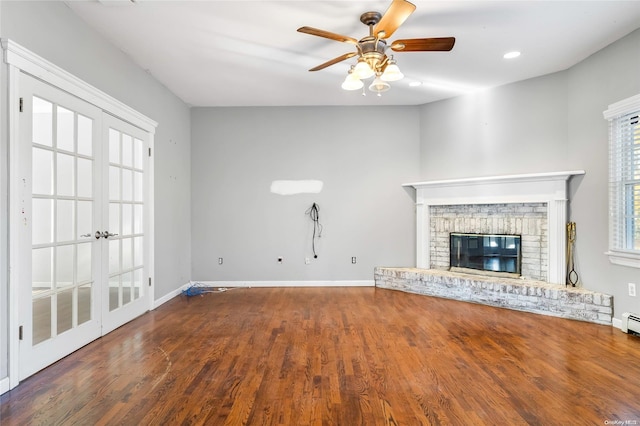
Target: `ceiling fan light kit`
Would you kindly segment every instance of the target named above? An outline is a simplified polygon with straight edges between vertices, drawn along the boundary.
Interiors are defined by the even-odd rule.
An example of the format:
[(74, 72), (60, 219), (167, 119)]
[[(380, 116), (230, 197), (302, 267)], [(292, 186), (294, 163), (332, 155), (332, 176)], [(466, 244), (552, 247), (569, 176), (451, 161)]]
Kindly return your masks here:
[(439, 51), (450, 51), (455, 43), (455, 37), (429, 38), (397, 40), (388, 45), (386, 40), (396, 31), (415, 10), (416, 6), (405, 0), (393, 0), (383, 16), (378, 12), (364, 12), (360, 18), (361, 22), (369, 27), (369, 35), (359, 40), (354, 38), (310, 27), (301, 27), (297, 31), (304, 33), (356, 45), (357, 51), (344, 54), (311, 69), (308, 71), (317, 71), (356, 56), (358, 57), (356, 65), (350, 67), (348, 74), (341, 87), (345, 90), (358, 90), (364, 86), (363, 80), (376, 76), (368, 89), (380, 95), (391, 88), (389, 82), (398, 81), (404, 77), (392, 55), (387, 57), (386, 51), (390, 49), (396, 52)]

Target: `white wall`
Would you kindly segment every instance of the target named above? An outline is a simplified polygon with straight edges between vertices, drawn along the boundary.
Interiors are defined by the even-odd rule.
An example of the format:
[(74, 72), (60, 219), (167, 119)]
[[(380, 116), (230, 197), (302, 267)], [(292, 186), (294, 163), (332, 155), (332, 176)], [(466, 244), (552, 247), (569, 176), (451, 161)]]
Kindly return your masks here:
[[(14, 41), (154, 120), (159, 123), (155, 136), (155, 151), (154, 155), (155, 173), (155, 295), (157, 299), (175, 290), (189, 281), (190, 275), (190, 133), (190, 114), (189, 107), (102, 37), (82, 21), (63, 2), (0, 2), (1, 19), (0, 36)], [(0, 213), (2, 228), (2, 258), (6, 259), (7, 248), (6, 237), (7, 221), (6, 189), (2, 180), (2, 209)], [(3, 126), (1, 146), (3, 162), (1, 170), (4, 178), (7, 143), (6, 126)], [(6, 336), (0, 330), (0, 353), (2, 361), (6, 360)], [(0, 295), (4, 295), (7, 289), (6, 272), (2, 263), (0, 270), (2, 277)], [(0, 362), (0, 379), (6, 375), (6, 365)], [(6, 324), (6, 309), (2, 309), (0, 323)], [(3, 66), (3, 91), (6, 73)], [(2, 96), (6, 100), (6, 90)]]
[[(373, 266), (405, 266), (415, 264), (415, 216), (413, 195), (403, 189), (401, 184), (418, 178), (419, 136), (418, 107), (280, 107), (276, 108), (193, 108), (192, 113), (192, 197), (193, 280), (209, 281), (316, 281), (373, 280)], [(282, 179), (317, 179), (324, 182), (322, 193), (285, 196), (270, 193), (271, 181)], [(304, 213), (314, 202), (320, 205), (320, 221), (324, 229), (319, 245), (319, 257), (308, 265), (304, 263), (305, 257), (311, 257), (312, 222)], [(222, 266), (216, 264), (219, 257), (225, 258)], [(351, 256), (357, 256), (357, 264), (351, 264)], [(277, 263), (278, 256), (285, 258), (282, 264)]]
[(424, 105), (421, 112), (421, 180), (584, 169), (587, 175), (571, 180), (570, 220), (577, 223), (576, 266), (584, 287), (614, 295), (614, 316), (618, 318), (625, 311), (640, 312), (639, 298), (627, 296), (627, 282), (640, 282), (640, 270), (612, 265), (604, 254), (607, 249), (608, 169), (607, 123), (602, 114), (609, 104), (640, 93), (640, 29), (632, 33), (566, 71), (503, 86), (457, 98)]

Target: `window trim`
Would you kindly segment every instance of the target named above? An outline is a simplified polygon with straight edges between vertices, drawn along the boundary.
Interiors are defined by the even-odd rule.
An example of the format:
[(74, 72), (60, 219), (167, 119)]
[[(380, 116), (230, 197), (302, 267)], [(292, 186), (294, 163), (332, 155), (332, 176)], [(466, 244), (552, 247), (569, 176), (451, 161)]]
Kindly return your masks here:
[[(609, 257), (609, 261), (613, 264), (636, 268), (640, 268), (640, 251), (630, 251), (612, 247), (612, 242), (613, 238), (612, 233), (614, 228), (613, 221), (618, 219), (609, 214), (609, 226), (608, 230), (609, 238), (609, 249), (605, 254)], [(640, 112), (640, 94), (639, 94), (610, 105), (607, 110), (603, 112), (604, 118), (611, 124), (615, 120), (625, 115), (635, 112)], [(611, 157), (612, 143), (610, 131), (609, 134), (609, 157)], [(612, 208), (611, 201), (611, 192), (609, 195), (609, 207), (610, 213)], [(612, 171), (609, 164), (608, 178), (611, 180)]]

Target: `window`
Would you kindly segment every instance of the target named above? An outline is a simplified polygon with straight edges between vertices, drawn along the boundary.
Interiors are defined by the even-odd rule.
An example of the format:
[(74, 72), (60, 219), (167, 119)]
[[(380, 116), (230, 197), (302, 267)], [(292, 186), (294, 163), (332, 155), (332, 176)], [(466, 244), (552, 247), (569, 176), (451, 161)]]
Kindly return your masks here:
[(640, 94), (609, 106), (604, 113), (605, 118), (609, 120), (609, 250), (608, 254), (612, 263), (640, 268)]

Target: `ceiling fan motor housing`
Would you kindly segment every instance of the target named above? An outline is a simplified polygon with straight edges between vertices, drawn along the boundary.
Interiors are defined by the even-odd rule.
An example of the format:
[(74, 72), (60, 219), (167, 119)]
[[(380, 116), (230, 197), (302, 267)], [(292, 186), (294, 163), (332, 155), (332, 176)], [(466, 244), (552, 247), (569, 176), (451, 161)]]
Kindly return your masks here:
[(381, 71), (386, 63), (387, 57), (385, 53), (387, 45), (385, 39), (377, 39), (374, 37), (371, 36), (361, 39), (358, 44), (361, 52), (361, 55), (369, 64), (374, 71)]

